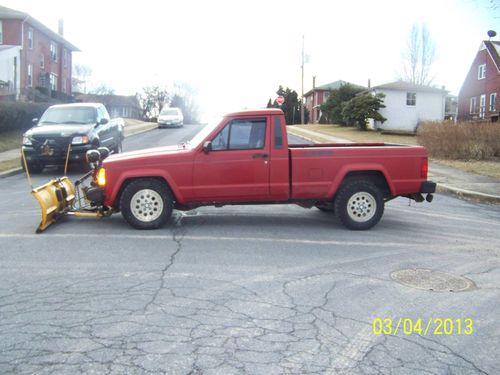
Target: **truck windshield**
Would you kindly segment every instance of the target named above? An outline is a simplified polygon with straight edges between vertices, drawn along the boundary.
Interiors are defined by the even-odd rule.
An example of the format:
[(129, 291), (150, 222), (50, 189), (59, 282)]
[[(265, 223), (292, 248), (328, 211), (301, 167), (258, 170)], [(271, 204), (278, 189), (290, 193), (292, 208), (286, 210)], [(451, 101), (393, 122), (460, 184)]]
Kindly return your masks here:
[(197, 148), (200, 143), (204, 141), (207, 136), (219, 125), (222, 120), (222, 117), (218, 117), (213, 119), (192, 138), (188, 143), (191, 148)]
[(50, 108), (45, 111), (40, 120), (40, 124), (87, 124), (96, 123), (96, 111), (94, 108), (84, 107), (69, 107), (65, 108)]

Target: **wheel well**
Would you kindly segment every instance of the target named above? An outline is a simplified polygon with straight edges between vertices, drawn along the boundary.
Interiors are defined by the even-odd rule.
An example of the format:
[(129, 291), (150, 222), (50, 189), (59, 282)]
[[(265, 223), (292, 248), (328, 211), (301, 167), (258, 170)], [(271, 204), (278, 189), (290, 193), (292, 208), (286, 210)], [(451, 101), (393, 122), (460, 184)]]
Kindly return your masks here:
[(122, 184), (120, 188), (116, 197), (115, 202), (114, 209), (118, 211), (120, 210), (120, 202), (121, 196), (125, 188), (132, 182), (136, 180), (143, 179), (154, 179), (159, 181), (165, 184), (170, 191), (175, 202), (176, 198), (174, 193), (168, 183), (163, 177), (157, 176), (141, 176), (139, 177), (131, 177), (126, 179)]
[(366, 180), (372, 182), (382, 193), (385, 199), (391, 195), (390, 189), (386, 179), (382, 172), (378, 171), (353, 171), (346, 174), (339, 187), (339, 188), (349, 182), (355, 180)]

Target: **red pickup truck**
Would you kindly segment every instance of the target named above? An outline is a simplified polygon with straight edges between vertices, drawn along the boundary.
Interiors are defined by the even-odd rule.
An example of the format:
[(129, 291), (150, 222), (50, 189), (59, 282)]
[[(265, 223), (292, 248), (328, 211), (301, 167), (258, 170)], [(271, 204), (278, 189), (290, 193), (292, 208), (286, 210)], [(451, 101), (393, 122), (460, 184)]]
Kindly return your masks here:
[(96, 188), (101, 190), (97, 204), (114, 211), (120, 211), (127, 222), (138, 229), (151, 229), (160, 227), (170, 218), (173, 209), (187, 210), (206, 205), (221, 206), (231, 204), (283, 204), (294, 203), (305, 208), (316, 207), (321, 210), (335, 212), (346, 227), (356, 230), (364, 230), (372, 227), (382, 218), (385, 202), (399, 196), (422, 202), (426, 193), (426, 201), (431, 202), (436, 184), (427, 180), (428, 163), (426, 151), (424, 147), (378, 143), (358, 144), (314, 144), (288, 145), (285, 118), (280, 109), (265, 109), (244, 111), (227, 114), (220, 123), (206, 126), (191, 141), (181, 145), (148, 149), (108, 156), (96, 175)]

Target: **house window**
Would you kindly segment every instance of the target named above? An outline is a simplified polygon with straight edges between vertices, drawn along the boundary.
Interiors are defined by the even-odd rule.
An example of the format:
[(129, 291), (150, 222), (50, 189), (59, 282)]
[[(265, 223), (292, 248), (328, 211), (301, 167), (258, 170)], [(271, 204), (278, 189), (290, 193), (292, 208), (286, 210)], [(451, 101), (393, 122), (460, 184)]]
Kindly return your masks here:
[(485, 115), (486, 105), (486, 94), (485, 96), (484, 94), (480, 96), (480, 103), (479, 114), (480, 118), (484, 119)]
[(486, 64), (483, 64), (478, 66), (478, 80), (485, 79), (486, 77)]
[(416, 93), (414, 93), (408, 92), (406, 96), (406, 102), (407, 106), (416, 106)]
[(57, 91), (57, 75), (53, 73), (51, 73), (50, 76), (50, 86), (52, 91)]
[(472, 114), (476, 113), (476, 97), (471, 97), (470, 100), (470, 114)]
[(50, 42), (50, 51), (51, 59), (53, 62), (57, 62), (58, 58), (57, 53), (57, 44), (54, 42)]
[(27, 85), (28, 87), (32, 87), (33, 85), (33, 66), (32, 64), (28, 64), (27, 67)]
[(40, 57), (40, 68), (43, 69), (45, 68), (45, 56), (42, 54)]
[(496, 112), (496, 101), (497, 93), (492, 93), (490, 94), (489, 107), (489, 111), (492, 112)]
[(33, 34), (34, 36), (33, 28), (29, 28), (28, 31), (28, 47), (29, 49), (33, 49)]
[(62, 83), (61, 91), (64, 93), (66, 93), (66, 88), (67, 82), (66, 78), (63, 78)]
[(1, 20), (0, 21), (0, 44), (3, 44), (3, 24)]
[(330, 94), (330, 92), (324, 92), (323, 101), (326, 102)]

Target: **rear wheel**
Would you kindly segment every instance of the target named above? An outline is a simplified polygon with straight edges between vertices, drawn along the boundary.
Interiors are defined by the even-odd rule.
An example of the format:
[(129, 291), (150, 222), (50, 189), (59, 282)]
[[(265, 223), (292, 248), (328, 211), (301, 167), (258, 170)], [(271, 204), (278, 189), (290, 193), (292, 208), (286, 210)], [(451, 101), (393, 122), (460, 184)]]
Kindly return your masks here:
[(156, 229), (164, 225), (171, 215), (173, 207), (173, 199), (170, 191), (166, 184), (156, 179), (148, 178), (133, 181), (127, 185), (122, 194), (120, 200), (120, 207), (122, 215), (129, 224), (138, 229)]
[(366, 180), (353, 180), (341, 186), (335, 200), (335, 211), (344, 226), (352, 230), (366, 230), (371, 228), (379, 222), (384, 212), (384, 203), (383, 196), (379, 189), (372, 183)]

